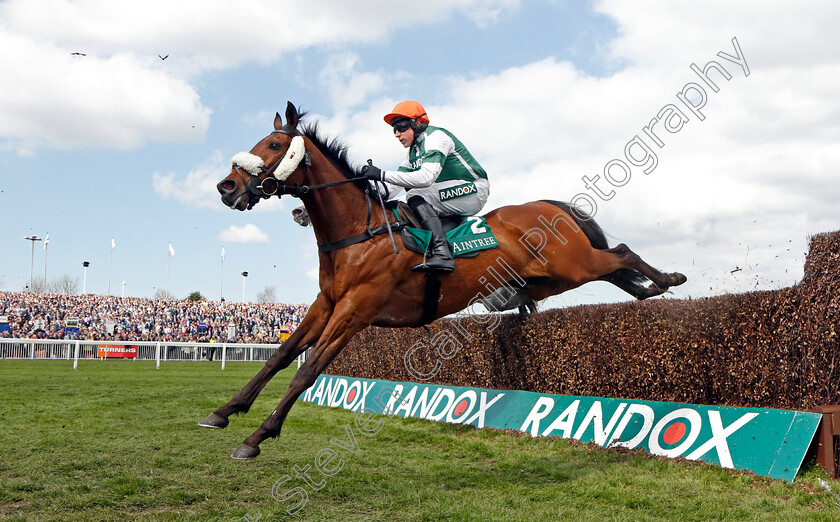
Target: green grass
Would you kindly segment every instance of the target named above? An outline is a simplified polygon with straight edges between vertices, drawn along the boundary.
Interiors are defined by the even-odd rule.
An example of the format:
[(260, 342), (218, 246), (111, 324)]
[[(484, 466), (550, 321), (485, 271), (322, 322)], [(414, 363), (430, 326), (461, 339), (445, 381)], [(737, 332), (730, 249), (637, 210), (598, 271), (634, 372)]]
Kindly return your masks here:
[[(125, 361), (82, 361), (74, 372), (69, 361), (1, 361), (0, 371), (0, 520), (245, 520), (247, 516), (266, 520), (605, 520), (840, 520), (840, 506), (816, 483), (827, 476), (811, 464), (793, 484), (697, 463), (650, 457), (644, 453), (610, 451), (571, 441), (389, 417), (380, 433), (368, 439), (355, 432), (360, 450), (355, 454), (330, 444), (330, 438), (347, 439), (343, 426), (354, 421), (350, 412), (300, 403), (292, 410), (280, 439), (264, 441), (259, 459), (243, 462), (230, 460), (229, 452), (251, 433), (278, 402), (295, 370), (282, 371), (265, 390), (248, 415), (234, 417), (226, 430), (198, 428), (195, 423), (231, 397), (260, 367), (254, 363), (231, 363), (221, 372), (218, 363), (168, 362), (156, 370), (153, 363)], [(312, 479), (326, 483), (317, 491), (295, 476), (293, 467), (314, 466), (315, 456), (322, 448), (335, 448), (344, 465), (334, 476), (324, 478), (310, 468)], [(293, 517), (285, 513), (295, 502), (272, 499), (272, 486), (286, 474), (294, 477), (276, 493), (303, 486), (308, 492), (308, 503)]]

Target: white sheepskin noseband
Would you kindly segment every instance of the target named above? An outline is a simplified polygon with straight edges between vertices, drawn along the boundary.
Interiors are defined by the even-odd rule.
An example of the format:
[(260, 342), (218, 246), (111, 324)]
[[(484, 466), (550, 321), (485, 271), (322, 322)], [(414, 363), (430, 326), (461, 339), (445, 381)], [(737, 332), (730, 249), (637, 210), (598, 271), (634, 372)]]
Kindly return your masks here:
[[(287, 151), (274, 172), (274, 177), (280, 181), (286, 180), (297, 168), (305, 155), (305, 144), (302, 136), (294, 136)], [(263, 159), (249, 152), (239, 152), (232, 157), (231, 162), (232, 167), (238, 166), (244, 169), (252, 176), (256, 176), (263, 172), (265, 166)]]
[(252, 176), (257, 176), (262, 170), (264, 166), (264, 161), (260, 157), (248, 152), (240, 152), (231, 157), (231, 167), (234, 168), (238, 166), (244, 169)]
[(288, 149), (275, 172), (274, 177), (281, 181), (286, 180), (297, 168), (305, 156), (305, 145), (302, 136), (295, 136), (292, 140)]

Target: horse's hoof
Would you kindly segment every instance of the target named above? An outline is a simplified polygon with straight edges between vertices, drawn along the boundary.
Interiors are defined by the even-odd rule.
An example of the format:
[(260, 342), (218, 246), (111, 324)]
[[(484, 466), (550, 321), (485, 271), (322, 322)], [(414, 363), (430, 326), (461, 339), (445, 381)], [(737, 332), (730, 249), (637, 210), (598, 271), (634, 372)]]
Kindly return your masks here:
[(231, 455), (231, 458), (237, 460), (248, 460), (253, 459), (259, 455), (261, 451), (258, 447), (254, 448), (246, 445), (243, 443), (235, 449)]
[(682, 284), (686, 282), (687, 281), (687, 277), (681, 273), (676, 273), (671, 274), (671, 279), (672, 281), (671, 286), (677, 286)]
[(221, 429), (225, 428), (229, 423), (227, 419), (220, 416), (214, 413), (212, 413), (204, 419), (198, 423), (199, 426), (208, 428)]

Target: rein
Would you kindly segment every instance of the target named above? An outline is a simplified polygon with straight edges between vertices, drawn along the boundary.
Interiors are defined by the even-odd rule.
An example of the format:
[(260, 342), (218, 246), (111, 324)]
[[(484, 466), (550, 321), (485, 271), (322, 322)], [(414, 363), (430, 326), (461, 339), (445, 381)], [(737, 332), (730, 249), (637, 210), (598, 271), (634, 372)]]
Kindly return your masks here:
[[(346, 247), (369, 240), (376, 236), (384, 234), (389, 234), (394, 252), (398, 254), (399, 252), (393, 236), (393, 231), (399, 231), (405, 226), (401, 221), (389, 222), (385, 225), (372, 228), (370, 226), (370, 222), (372, 214), (372, 206), (371, 199), (367, 191), (365, 191), (365, 197), (367, 204), (367, 218), (364, 232), (345, 238), (331, 242), (317, 244), (319, 252), (329, 252), (345, 248)], [(384, 214), (385, 208), (383, 203), (382, 208)]]

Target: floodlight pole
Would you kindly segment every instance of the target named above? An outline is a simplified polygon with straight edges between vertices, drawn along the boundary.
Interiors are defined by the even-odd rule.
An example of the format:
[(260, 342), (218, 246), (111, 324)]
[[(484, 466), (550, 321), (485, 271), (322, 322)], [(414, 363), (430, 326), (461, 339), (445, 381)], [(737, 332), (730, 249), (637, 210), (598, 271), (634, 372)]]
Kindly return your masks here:
[(242, 303), (246, 302), (245, 301), (245, 282), (248, 275), (248, 271), (244, 271), (241, 273), (243, 277), (242, 297)]
[(171, 256), (169, 252), (167, 252), (167, 270), (166, 275), (165, 290), (166, 294), (165, 298), (169, 299), (168, 286)]
[(45, 256), (44, 265), (44, 281), (45, 289), (46, 291), (47, 279), (47, 261), (48, 251), (49, 233), (47, 233), (44, 245), (44, 252)]
[(30, 272), (29, 285), (29, 291), (31, 292), (33, 291), (32, 286), (33, 269), (34, 257), (34, 243), (37, 241), (41, 241), (41, 239), (34, 235), (28, 237), (24, 237), (25, 240), (29, 240), (32, 244), (31, 251)]
[(87, 269), (90, 264), (87, 260), (82, 262), (83, 266), (83, 286), (82, 294), (83, 296), (86, 292), (86, 275)]

